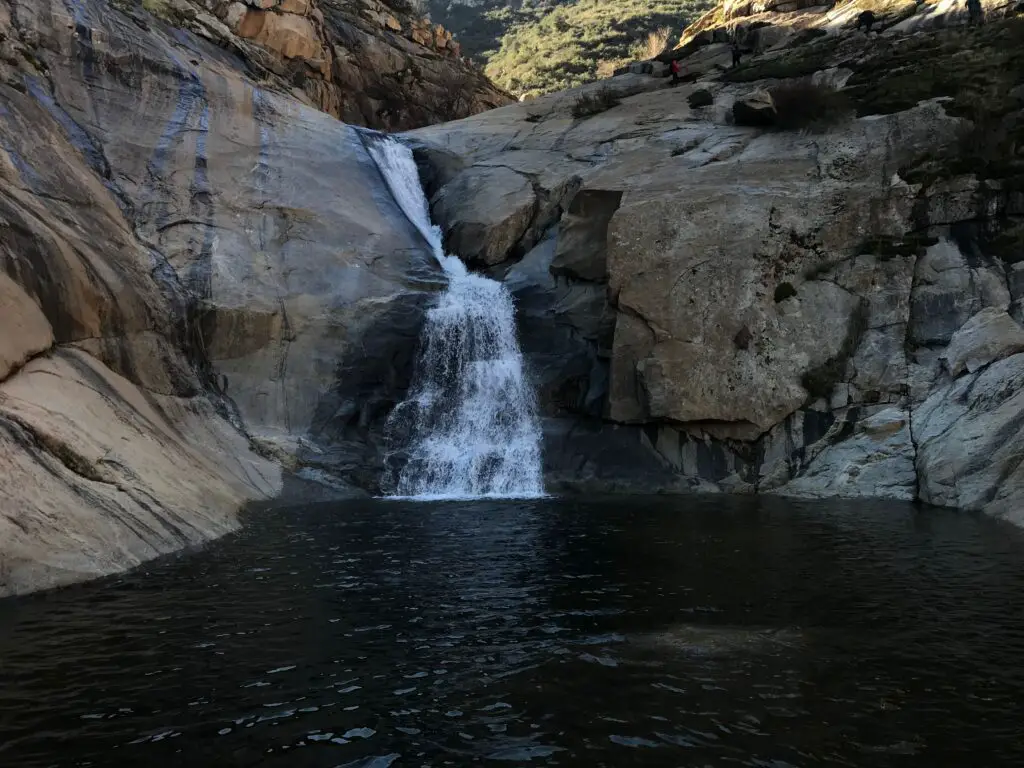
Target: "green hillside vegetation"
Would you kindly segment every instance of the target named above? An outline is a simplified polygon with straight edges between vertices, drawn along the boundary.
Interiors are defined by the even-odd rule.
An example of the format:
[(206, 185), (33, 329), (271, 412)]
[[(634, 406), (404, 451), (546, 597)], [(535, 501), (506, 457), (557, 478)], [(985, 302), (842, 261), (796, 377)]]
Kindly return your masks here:
[(684, 27), (714, 4), (709, 0), (579, 0), (571, 4), (554, 7), (521, 7), (517, 10), (503, 8), (490, 11), (487, 17), (493, 22), (505, 24), (507, 30), (497, 51), (486, 54), (486, 74), (500, 86), (517, 95), (537, 95), (580, 85), (610, 74), (618, 66), (624, 63), (657, 55), (664, 47), (675, 43)]

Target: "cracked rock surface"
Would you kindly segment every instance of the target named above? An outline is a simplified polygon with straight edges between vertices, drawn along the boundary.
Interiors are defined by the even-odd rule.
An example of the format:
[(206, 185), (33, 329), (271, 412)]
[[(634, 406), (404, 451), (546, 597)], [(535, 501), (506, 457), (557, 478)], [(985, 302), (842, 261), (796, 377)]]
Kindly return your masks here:
[[(881, 497), (981, 509), (1024, 523), (1024, 489), (1019, 476), (1024, 450), (1018, 415), (1022, 329), (1019, 323), (1022, 200), (1015, 180), (991, 179), (985, 167), (934, 158), (954, 149), (969, 124), (937, 98), (838, 120), (826, 130), (792, 131), (732, 125), (732, 103), (778, 79), (735, 81), (714, 63), (700, 69), (717, 44), (675, 51), (700, 78), (692, 84), (667, 88), (662, 80), (633, 74), (411, 133), (434, 153), (453, 153), (468, 170), (498, 166), (533, 174), (542, 190), (569, 190), (558, 202), (562, 217), (537, 239), (514, 246), (491, 273), (504, 278), (519, 302), (521, 332), (546, 412), (548, 479), (552, 487), (766, 492), (809, 497)], [(840, 86), (851, 78), (827, 56), (854, 58), (871, 42), (836, 29), (837, 43), (821, 42), (822, 70), (814, 79)], [(577, 98), (600, 87), (611, 90), (620, 102), (582, 120), (572, 114)], [(690, 93), (710, 93), (714, 104), (690, 107)], [(772, 69), (769, 58), (751, 63), (747, 72)], [(905, 44), (894, 31), (889, 51)], [(930, 174), (917, 173), (924, 157)], [(915, 37), (925, 51), (930, 38)]]
[[(289, 491), (281, 467), (317, 473), (328, 467), (372, 490), (379, 457), (372, 437), (406, 382), (424, 305), (438, 285), (437, 266), (386, 190), (358, 132), (269, 79), (253, 80), (252, 51), (233, 50), (142, 11), (133, 4), (90, 0), (0, 0), (0, 323), (0, 595), (53, 586), (126, 569), (159, 554), (194, 545), (237, 528), (240, 505)], [(288, 12), (313, 14), (315, 3), (288, 2)]]
[[(406, 129), (439, 118), (438, 99), (461, 116), (507, 99), (481, 84), (471, 104), (448, 98), (458, 52), (445, 33), (375, 0), (167, 1), (170, 17), (156, 18), (133, 0), (0, 0), (0, 596), (117, 571), (234, 529), (240, 504), (289, 492), (295, 477), (330, 481), (335, 494), (377, 491), (387, 414), (406, 392), (425, 309), (442, 283), (437, 265), (384, 186), (354, 123)], [(986, 510), (1019, 521), (1024, 500), (1022, 410), (1023, 200), (1013, 156), (995, 163), (941, 154), (961, 145), (966, 118), (945, 100), (865, 90), (904, 44), (919, 58), (952, 51), (965, 66), (979, 64), (951, 42), (922, 32), (903, 38), (824, 40), (753, 64), (740, 83), (721, 76), (722, 42), (697, 47), (700, 81), (668, 90), (661, 79), (632, 74), (607, 82), (621, 103), (579, 118), (575, 93), (558, 94), (415, 132), (424, 179), (450, 246), (507, 284), (518, 302), (521, 339), (544, 407), (548, 489), (768, 492), (808, 496), (879, 496)], [(820, 77), (859, 93), (858, 112), (821, 133), (730, 125), (733, 102), (772, 82), (757, 67), (819, 65), (806, 51), (825, 57)], [(1014, 76), (1018, 45), (984, 74)], [(1022, 105), (1007, 98), (1001, 124), (1014, 126)], [(1003, 29), (990, 23), (975, 33), (998, 42)]]

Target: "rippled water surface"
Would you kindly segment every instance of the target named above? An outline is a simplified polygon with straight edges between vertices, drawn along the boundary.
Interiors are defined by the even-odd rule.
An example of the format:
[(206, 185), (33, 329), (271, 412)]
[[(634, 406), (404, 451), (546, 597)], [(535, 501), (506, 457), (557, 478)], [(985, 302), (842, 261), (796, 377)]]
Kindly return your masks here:
[(401, 502), (345, 503), (253, 515), (246, 530), (201, 552), (165, 560), (124, 577), (0, 604), (0, 766), (422, 766), (488, 764), (599, 766), (1024, 766), (1024, 538), (1018, 530), (972, 515), (883, 504), (800, 504), (779, 499), (630, 499), (420, 505)]

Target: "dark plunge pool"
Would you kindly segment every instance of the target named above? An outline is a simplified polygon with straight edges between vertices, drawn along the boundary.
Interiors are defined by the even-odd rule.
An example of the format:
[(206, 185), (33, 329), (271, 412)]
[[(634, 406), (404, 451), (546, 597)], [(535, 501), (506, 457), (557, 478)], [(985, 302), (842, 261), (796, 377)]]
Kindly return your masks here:
[(0, 766), (424, 766), (486, 764), (601, 766), (1024, 766), (1024, 536), (1014, 528), (968, 514), (873, 503), (810, 503), (750, 498), (617, 498), (613, 499), (430, 504), (367, 502), (312, 506), (253, 515), (246, 530), (200, 552), (166, 560), (128, 575), (46, 595), (0, 603)]

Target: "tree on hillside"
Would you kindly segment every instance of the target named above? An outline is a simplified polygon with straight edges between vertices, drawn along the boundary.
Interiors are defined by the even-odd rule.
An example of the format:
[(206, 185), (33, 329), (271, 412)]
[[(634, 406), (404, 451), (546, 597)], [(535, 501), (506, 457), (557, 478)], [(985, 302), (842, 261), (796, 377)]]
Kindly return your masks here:
[(631, 60), (652, 58), (663, 52), (675, 35), (712, 4), (711, 0), (618, 0), (614, 4), (603, 0), (578, 0), (571, 4), (561, 4), (540, 8), (524, 5), (515, 15), (504, 8), (499, 16), (506, 25), (498, 50), (485, 54), (487, 75), (498, 84), (517, 95), (533, 95), (568, 88), (592, 81)]

